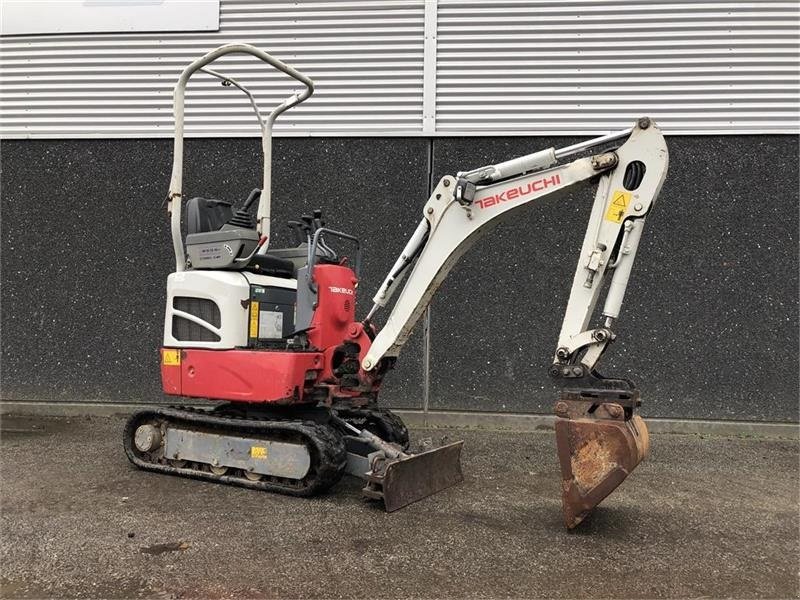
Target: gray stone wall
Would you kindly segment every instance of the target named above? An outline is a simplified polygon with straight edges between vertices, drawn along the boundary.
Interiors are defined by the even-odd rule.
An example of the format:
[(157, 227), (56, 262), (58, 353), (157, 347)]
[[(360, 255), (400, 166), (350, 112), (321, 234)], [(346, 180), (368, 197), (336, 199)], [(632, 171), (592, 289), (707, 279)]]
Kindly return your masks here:
[[(798, 140), (791, 136), (670, 137), (670, 170), (662, 195), (648, 224), (617, 331), (620, 337), (605, 362), (604, 372), (632, 377), (642, 389), (646, 416), (787, 421), (798, 421)], [(2, 287), (2, 398), (8, 400), (161, 402), (157, 355), (163, 320), (164, 280), (174, 266), (164, 202), (171, 164), (171, 140), (45, 140), (2, 142)], [(431, 408), (549, 413), (556, 391), (546, 376), (593, 194), (584, 187), (565, 200), (533, 207), (515, 222), (502, 225), (464, 256), (435, 298), (431, 311)], [(419, 219), (431, 171), (435, 177), (574, 140), (564, 138), (386, 139), (374, 138), (276, 139), (273, 196), (275, 245), (289, 241), (282, 223), (314, 208), (323, 208), (331, 225), (363, 237), (366, 247), (366, 268), (361, 288), (361, 312)], [(255, 139), (201, 139), (187, 142), (186, 194), (238, 200), (259, 184), (260, 143)], [(419, 407), (422, 401), (422, 339), (418, 330), (386, 383), (384, 401), (395, 407)]]

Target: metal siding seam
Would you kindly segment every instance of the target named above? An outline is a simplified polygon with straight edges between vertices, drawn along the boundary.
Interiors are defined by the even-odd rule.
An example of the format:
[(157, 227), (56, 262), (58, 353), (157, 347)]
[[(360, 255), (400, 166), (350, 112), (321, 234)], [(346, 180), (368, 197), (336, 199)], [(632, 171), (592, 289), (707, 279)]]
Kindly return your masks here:
[(423, 116), (422, 129), (425, 134), (434, 134), (436, 130), (437, 72), (437, 30), (438, 0), (425, 0), (424, 50), (423, 73)]

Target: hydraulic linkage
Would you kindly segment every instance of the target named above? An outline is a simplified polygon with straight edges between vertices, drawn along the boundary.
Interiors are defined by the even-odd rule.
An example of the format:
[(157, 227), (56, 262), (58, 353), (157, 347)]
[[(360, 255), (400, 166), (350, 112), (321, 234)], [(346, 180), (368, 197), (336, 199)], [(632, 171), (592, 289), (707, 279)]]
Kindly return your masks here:
[[(643, 116), (632, 128), (561, 149), (551, 148), (505, 162), (445, 177), (439, 182), (425, 206), (421, 222), (377, 292), (367, 321), (390, 300), (405, 275), (410, 271), (387, 320), (360, 364), (365, 372), (379, 367), (382, 361), (396, 357), (442, 281), (459, 258), (494, 225), (509, 218), (530, 203), (561, 196), (574, 184), (596, 178), (598, 185), (550, 373), (564, 387), (556, 406), (556, 436), (563, 488), (562, 500), (565, 524), (572, 529), (642, 461), (648, 450), (647, 428), (636, 412), (640, 404), (639, 392), (629, 380), (602, 377), (596, 370), (599, 359), (616, 337), (613, 327), (617, 320), (645, 222), (665, 179), (669, 156), (663, 134), (649, 118)], [(599, 326), (589, 326), (603, 289), (607, 289)], [(604, 145), (604, 150), (557, 166), (559, 159), (587, 152)]]
[[(618, 318), (646, 218), (661, 189), (668, 166), (668, 154), (664, 138), (649, 118), (642, 118), (637, 122), (628, 141), (615, 152), (617, 165), (601, 177), (583, 244), (550, 374), (563, 385), (561, 395), (555, 406), (557, 450), (562, 477), (562, 505), (566, 527), (572, 528), (582, 521), (595, 506), (614, 490), (647, 455), (649, 444), (648, 428), (636, 411), (641, 404), (639, 392), (630, 380), (603, 377), (596, 370), (599, 359), (616, 337), (613, 327)], [(610, 275), (599, 327), (589, 327), (607, 275)]]

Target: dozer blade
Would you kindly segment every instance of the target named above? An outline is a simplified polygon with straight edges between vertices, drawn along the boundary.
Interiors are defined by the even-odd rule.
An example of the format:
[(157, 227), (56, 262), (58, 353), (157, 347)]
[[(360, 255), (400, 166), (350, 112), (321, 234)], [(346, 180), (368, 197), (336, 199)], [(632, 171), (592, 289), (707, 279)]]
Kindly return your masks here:
[(460, 459), (463, 441), (459, 441), (436, 449), (392, 459), (380, 458), (374, 462), (372, 471), (367, 476), (367, 484), (363, 491), (364, 495), (369, 498), (383, 500), (386, 512), (392, 512), (419, 500), (432, 495), (463, 481)]
[(633, 412), (638, 403), (626, 406), (620, 403), (569, 399), (574, 396), (565, 395), (556, 405), (557, 418), (555, 426), (557, 447), (562, 477), (562, 500), (564, 520), (567, 528), (574, 528), (607, 496), (621, 483), (646, 456), (649, 448), (649, 436), (645, 422)]

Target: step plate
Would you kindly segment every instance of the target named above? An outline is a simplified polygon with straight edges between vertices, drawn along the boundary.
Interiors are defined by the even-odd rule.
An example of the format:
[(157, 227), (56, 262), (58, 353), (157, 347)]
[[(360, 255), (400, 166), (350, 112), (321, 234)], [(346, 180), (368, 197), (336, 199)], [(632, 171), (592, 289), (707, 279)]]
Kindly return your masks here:
[(216, 466), (242, 469), (259, 474), (300, 480), (308, 473), (310, 466), (310, 457), (304, 445), (216, 434), (170, 427), (166, 431), (164, 453), (167, 458), (205, 463)]

